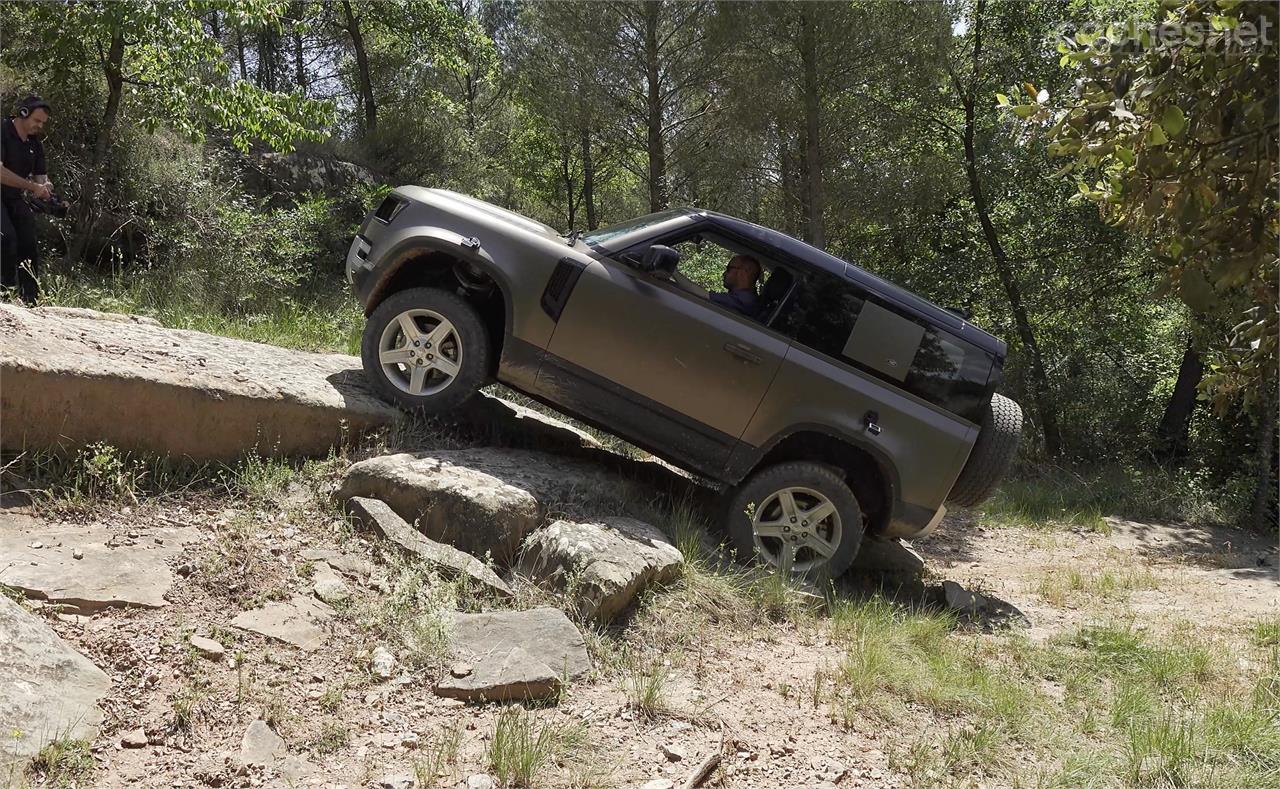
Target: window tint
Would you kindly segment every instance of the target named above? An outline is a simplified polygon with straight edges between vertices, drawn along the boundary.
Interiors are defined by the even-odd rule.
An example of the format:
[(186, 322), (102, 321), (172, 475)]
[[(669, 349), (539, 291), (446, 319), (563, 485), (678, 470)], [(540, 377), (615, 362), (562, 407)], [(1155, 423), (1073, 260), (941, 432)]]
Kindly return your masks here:
[(595, 247), (629, 233), (649, 227), (686, 214), (682, 209), (669, 209), (629, 220), (623, 221), (584, 235), (581, 239), (589, 245)]
[(993, 360), (990, 355), (946, 330), (928, 324), (872, 296), (845, 279), (816, 271), (805, 274), (774, 323), (774, 327), (811, 349), (858, 368), (977, 423), (990, 394), (989, 382)]

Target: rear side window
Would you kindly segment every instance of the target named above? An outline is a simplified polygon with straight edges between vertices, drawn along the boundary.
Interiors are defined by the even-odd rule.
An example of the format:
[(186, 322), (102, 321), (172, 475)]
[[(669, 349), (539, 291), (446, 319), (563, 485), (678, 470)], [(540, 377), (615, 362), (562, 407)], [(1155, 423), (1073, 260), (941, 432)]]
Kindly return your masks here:
[(928, 324), (884, 302), (841, 277), (811, 271), (804, 276), (774, 322), (774, 327), (812, 350), (862, 370), (974, 422), (979, 422), (990, 392), (989, 381), (993, 360), (989, 354), (946, 330)]

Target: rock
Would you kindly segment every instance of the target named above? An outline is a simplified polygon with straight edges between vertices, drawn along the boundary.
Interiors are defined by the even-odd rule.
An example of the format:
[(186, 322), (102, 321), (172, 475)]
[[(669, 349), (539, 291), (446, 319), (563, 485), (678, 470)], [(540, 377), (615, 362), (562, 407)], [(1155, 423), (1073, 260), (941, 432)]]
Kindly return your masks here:
[(371, 669), (374, 674), (382, 679), (390, 679), (394, 674), (396, 664), (396, 660), (393, 654), (381, 645), (375, 647), (371, 660)]
[(243, 735), (239, 755), (239, 761), (245, 765), (272, 766), (285, 750), (285, 741), (264, 721), (259, 719), (252, 722)]
[(492, 659), (516, 647), (523, 649), (532, 659), (554, 670), (557, 676), (576, 680), (589, 672), (591, 665), (581, 633), (562, 611), (552, 608), (539, 608), (523, 611), (498, 611), (474, 614), (454, 613), (449, 616), (450, 648), (455, 659), (471, 663), (475, 672), (481, 671), (476, 657), (483, 655)]
[(482, 393), (472, 398), (460, 410), (459, 417), (490, 432), (492, 439), (505, 445), (568, 452), (585, 449), (602, 449), (600, 442), (589, 434), (563, 421), (496, 396)]
[(977, 614), (983, 602), (983, 596), (968, 590), (953, 581), (944, 581), (941, 586), (944, 604), (947, 608), (957, 612), (971, 615)]
[(899, 539), (886, 539), (867, 536), (863, 540), (851, 568), (852, 571), (897, 578), (913, 579), (922, 575), (924, 571), (924, 559), (909, 542)]
[(55, 737), (92, 740), (104, 718), (98, 703), (112, 686), (109, 677), (78, 652), (72, 649), (41, 620), (4, 595), (0, 595), (0, 720), (4, 729), (0, 741), (0, 776), (22, 775), (25, 764)]
[(271, 602), (262, 607), (243, 612), (234, 618), (231, 624), (236, 627), (258, 633), (298, 647), (306, 651), (313, 651), (321, 647), (326, 637), (326, 632), (323, 626), (333, 615), (333, 609), (321, 602), (309, 597), (295, 595), (288, 600)]
[(641, 789), (674, 789), (675, 784), (672, 780), (663, 778), (649, 780), (641, 786)]
[(416, 778), (407, 774), (395, 774), (381, 777), (374, 782), (374, 786), (378, 789), (411, 789), (416, 786)]
[(560, 676), (548, 665), (534, 658), (518, 646), (493, 651), (477, 657), (474, 670), (463, 677), (446, 676), (435, 687), (435, 694), (445, 697), (477, 702), (536, 701), (556, 696), (562, 686)]
[(1003, 627), (1030, 627), (1030, 621), (1016, 606), (993, 596), (971, 591), (952, 581), (945, 581), (940, 585), (929, 589), (937, 604), (956, 613), (961, 620), (977, 624), (985, 630), (992, 630)]
[(69, 318), (116, 322), (121, 323), (131, 323), (139, 325), (158, 327), (163, 326), (159, 321), (151, 317), (127, 314), (103, 312), (86, 308), (81, 308), (54, 306), (41, 306), (31, 310), (32, 312), (42, 316), (48, 316), (61, 319)]
[[(169, 539), (166, 545), (114, 545), (106, 541), (101, 527), (52, 526), (33, 516), (18, 513), (0, 512), (0, 557), (5, 557), (2, 582), (34, 598), (61, 605), (77, 613), (88, 614), (106, 607), (135, 607), (158, 608), (168, 605), (165, 596), (172, 586), (173, 576), (167, 565), (168, 560), (180, 552), (183, 545), (201, 538), (195, 529), (161, 529)], [(38, 550), (30, 548), (35, 535), (44, 546)]]
[(123, 748), (139, 748), (146, 747), (149, 742), (145, 729), (142, 726), (125, 733), (121, 738), (120, 743)]
[(453, 663), (450, 668), (450, 675), (456, 678), (463, 678), (473, 673), (474, 668), (471, 664), (463, 663)]
[(512, 596), (511, 588), (489, 567), (471, 555), (451, 546), (431, 540), (416, 530), (381, 500), (353, 496), (347, 503), (347, 511), (366, 528), (392, 543), (405, 553), (429, 562), (451, 576), (464, 574), (482, 585), (504, 596)]
[(475, 774), (467, 778), (465, 784), (466, 789), (494, 789), (498, 786), (493, 778), (486, 774)]
[(79, 560), (83, 559), (84, 555), (83, 550), (79, 548), (72, 549), (72, 558), (75, 560)]
[(321, 562), (316, 565), (315, 575), (313, 579), (313, 593), (320, 600), (331, 605), (340, 605), (350, 600), (351, 594), (350, 590), (344, 581), (332, 570), (327, 563)]
[(378, 567), (366, 559), (337, 551), (321, 549), (307, 549), (300, 552), (300, 557), (305, 560), (315, 562), (323, 562), (344, 575), (359, 581), (366, 581), (375, 575), (378, 571)]
[(579, 612), (586, 617), (606, 624), (627, 607), (638, 592), (650, 583), (669, 581), (677, 575), (683, 558), (660, 531), (649, 524), (627, 517), (605, 517), (592, 522), (557, 521), (527, 537), (519, 566), (529, 576), (562, 589), (571, 586)]
[(205, 637), (194, 635), (190, 638), (190, 645), (204, 657), (216, 661), (221, 660), (225, 655), (225, 650), (223, 646), (215, 640)]
[(503, 450), (464, 450), (429, 454), (399, 454), (377, 457), (352, 464), (337, 495), (343, 501), (356, 497), (379, 499), (428, 537), (474, 555), (490, 555), (503, 564), (514, 557), (523, 538), (539, 524), (543, 509), (531, 491), (488, 472), (484, 461), (486, 453), (499, 453)]
[(127, 450), (143, 450), (201, 461), (234, 461), (250, 450), (264, 449), (284, 455), (324, 456), (339, 441), (397, 420), (399, 412), (369, 389), (358, 358), (334, 354), (316, 354), (142, 323), (59, 314), (0, 304), (0, 406), (7, 428), (0, 437), (1, 447), (16, 450), (103, 442)]
[(658, 748), (668, 760), (672, 762), (679, 762), (688, 758), (688, 754), (684, 749), (677, 745), (663, 744)]

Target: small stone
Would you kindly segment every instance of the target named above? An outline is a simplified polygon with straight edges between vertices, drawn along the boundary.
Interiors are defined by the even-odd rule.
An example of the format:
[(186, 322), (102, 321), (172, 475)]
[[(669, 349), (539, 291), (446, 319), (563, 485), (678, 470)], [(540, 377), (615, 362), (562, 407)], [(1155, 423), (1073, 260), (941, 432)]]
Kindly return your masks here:
[(341, 604), (350, 599), (350, 592), (345, 582), (335, 576), (330, 576), (319, 579), (314, 582), (313, 589), (315, 596), (324, 602), (333, 605)]
[[(131, 539), (137, 539), (140, 535), (137, 530), (128, 530), (125, 536)], [(127, 507), (126, 510), (127, 513)]]
[(467, 778), (466, 783), (466, 789), (495, 789), (496, 784), (493, 778), (486, 774), (476, 774)]
[(149, 743), (148, 737), (143, 727), (139, 727), (124, 734), (121, 739), (121, 745), (126, 748), (139, 748), (146, 747)]
[(72, 555), (73, 559), (78, 560), (83, 559), (84, 555), (82, 549), (78, 548), (73, 548)]
[(660, 750), (669, 761), (674, 762), (678, 762), (687, 758), (687, 754), (680, 746), (664, 744), (659, 746)]
[(34, 541), (30, 543), (29, 547), (33, 549), (40, 549), (44, 547), (42, 542), (38, 541)]
[(190, 639), (191, 646), (205, 658), (216, 661), (221, 660), (225, 655), (225, 650), (221, 644), (209, 638), (193, 635)]
[(371, 669), (374, 674), (382, 679), (390, 679), (394, 674), (396, 662), (395, 657), (383, 645), (379, 645), (374, 649), (371, 661)]
[(642, 785), (640, 789), (674, 789), (675, 784), (672, 780), (663, 778), (651, 780)]
[(378, 789), (412, 789), (416, 784), (415, 778), (406, 774), (385, 775), (374, 782), (374, 786)]

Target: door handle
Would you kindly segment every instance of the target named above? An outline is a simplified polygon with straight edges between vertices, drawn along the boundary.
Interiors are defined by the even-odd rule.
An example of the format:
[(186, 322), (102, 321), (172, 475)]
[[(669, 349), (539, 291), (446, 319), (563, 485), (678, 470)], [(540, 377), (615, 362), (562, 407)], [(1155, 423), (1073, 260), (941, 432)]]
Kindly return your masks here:
[(726, 351), (738, 358), (750, 364), (759, 364), (762, 358), (756, 353), (754, 347), (741, 343), (730, 342), (723, 346)]

